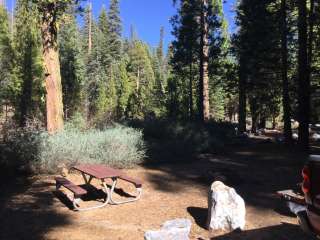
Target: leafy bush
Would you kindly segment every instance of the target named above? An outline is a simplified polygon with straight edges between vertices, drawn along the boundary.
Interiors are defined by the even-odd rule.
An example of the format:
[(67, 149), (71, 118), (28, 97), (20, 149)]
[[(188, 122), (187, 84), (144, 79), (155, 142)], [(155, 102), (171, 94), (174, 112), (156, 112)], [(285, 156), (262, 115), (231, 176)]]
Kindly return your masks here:
[(193, 156), (202, 153), (212, 153), (222, 151), (227, 143), (229, 143), (235, 136), (235, 129), (233, 125), (229, 123), (217, 122), (211, 122), (204, 124), (200, 123), (179, 121), (179, 122), (164, 120), (154, 120), (150, 121), (141, 122), (137, 121), (130, 123), (135, 127), (143, 129), (145, 139), (148, 144), (148, 155), (152, 156), (152, 158), (163, 158), (160, 160), (168, 160), (173, 158), (176, 160), (182, 160), (184, 161)]
[(115, 167), (123, 168), (130, 167), (141, 162), (145, 156), (145, 150), (142, 132), (134, 129), (118, 125), (112, 128), (101, 130), (92, 129), (88, 130), (82, 130), (71, 125), (67, 125), (66, 129), (54, 135), (50, 135), (43, 131), (18, 131), (12, 136), (8, 140), (3, 149), (3, 153), (6, 158), (1, 160), (7, 165), (17, 167), (23, 166), (31, 167), (32, 171), (50, 172), (56, 172), (59, 167), (63, 165), (69, 167), (74, 164), (83, 163), (97, 163), (104, 164)]

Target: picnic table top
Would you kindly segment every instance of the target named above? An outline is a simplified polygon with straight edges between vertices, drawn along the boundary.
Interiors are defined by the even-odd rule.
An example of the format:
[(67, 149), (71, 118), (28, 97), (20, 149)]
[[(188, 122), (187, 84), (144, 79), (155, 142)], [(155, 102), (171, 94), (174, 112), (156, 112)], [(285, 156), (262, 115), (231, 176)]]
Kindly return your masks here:
[(75, 169), (85, 174), (87, 174), (95, 178), (99, 179), (103, 179), (116, 177), (120, 177), (122, 174), (123, 173), (119, 170), (108, 167), (103, 165), (97, 164), (80, 164), (82, 165), (77, 165), (72, 168)]

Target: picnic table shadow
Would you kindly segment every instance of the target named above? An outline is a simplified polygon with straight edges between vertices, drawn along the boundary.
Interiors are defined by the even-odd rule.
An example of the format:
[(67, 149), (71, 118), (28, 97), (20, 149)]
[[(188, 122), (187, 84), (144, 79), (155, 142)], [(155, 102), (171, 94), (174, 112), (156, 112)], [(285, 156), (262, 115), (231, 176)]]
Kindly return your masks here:
[[(81, 200), (85, 202), (94, 201), (99, 202), (103, 202), (107, 196), (105, 192), (101, 189), (99, 189), (96, 187), (92, 185), (87, 184), (79, 185), (79, 186), (84, 189), (89, 193), (81, 197)], [(71, 210), (75, 210), (74, 209), (72, 201), (66, 194), (59, 190), (55, 190), (52, 192), (56, 198), (60, 200), (63, 204)], [(134, 196), (126, 192), (121, 188), (116, 188), (115, 187), (114, 192), (115, 193), (121, 197), (126, 198), (130, 198), (134, 197)], [(107, 185), (110, 190), (111, 186), (112, 185), (107, 184)]]

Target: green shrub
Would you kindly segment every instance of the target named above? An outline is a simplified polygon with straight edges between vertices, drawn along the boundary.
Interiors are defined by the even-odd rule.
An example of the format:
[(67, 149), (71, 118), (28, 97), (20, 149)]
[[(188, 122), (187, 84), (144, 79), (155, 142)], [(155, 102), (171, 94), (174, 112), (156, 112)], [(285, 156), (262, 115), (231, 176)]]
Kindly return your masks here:
[[(112, 128), (101, 130), (92, 129), (88, 130), (80, 130), (73, 126), (69, 126), (64, 130), (54, 135), (50, 135), (45, 132), (23, 132), (17, 133), (9, 139), (6, 145), (5, 155), (8, 157), (5, 164), (16, 166), (28, 166), (34, 171), (53, 173), (62, 165), (69, 167), (74, 164), (85, 163), (94, 163), (105, 164), (113, 167), (128, 168), (140, 163), (145, 158), (145, 150), (142, 132), (134, 129), (118, 125)], [(10, 163), (10, 158), (15, 160)]]
[(202, 153), (215, 153), (223, 150), (226, 144), (228, 144), (235, 136), (235, 129), (233, 125), (229, 123), (217, 122), (210, 122), (205, 124), (194, 122), (173, 121), (165, 120), (153, 120), (151, 121), (136, 121), (131, 123), (131, 125), (140, 129), (143, 129), (145, 139), (148, 144), (148, 153), (153, 159), (158, 158), (163, 158), (160, 160), (172, 160), (172, 158), (177, 161), (182, 160), (184, 161), (194, 157), (196, 155)]

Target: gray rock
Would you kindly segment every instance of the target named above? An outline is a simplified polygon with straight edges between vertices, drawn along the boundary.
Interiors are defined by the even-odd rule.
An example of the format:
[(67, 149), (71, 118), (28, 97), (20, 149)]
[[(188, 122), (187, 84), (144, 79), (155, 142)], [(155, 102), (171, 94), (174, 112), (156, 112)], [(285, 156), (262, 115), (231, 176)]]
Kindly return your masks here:
[(174, 219), (176, 220), (171, 220), (166, 222), (162, 225), (161, 229), (157, 231), (147, 231), (144, 236), (145, 240), (189, 240), (189, 235), (191, 228), (192, 222), (188, 219)]
[(219, 181), (215, 181), (211, 186), (209, 193), (208, 200), (208, 204), (209, 208), (208, 211), (208, 215), (207, 226), (209, 230), (215, 230), (232, 231), (238, 229), (244, 230), (245, 224), (245, 217), (246, 213), (245, 204), (244, 200), (238, 195), (234, 189), (229, 187), (225, 185)]

